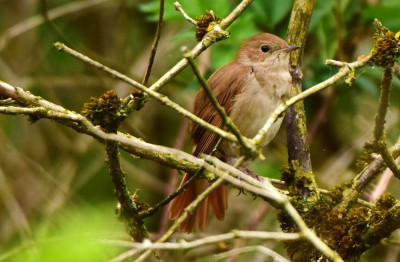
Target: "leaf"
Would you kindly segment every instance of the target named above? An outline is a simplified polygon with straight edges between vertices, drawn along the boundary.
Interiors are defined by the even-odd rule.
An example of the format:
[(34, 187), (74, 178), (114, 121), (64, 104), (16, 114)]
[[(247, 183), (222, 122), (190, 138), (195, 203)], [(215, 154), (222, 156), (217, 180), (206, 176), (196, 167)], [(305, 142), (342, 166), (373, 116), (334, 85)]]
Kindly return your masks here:
[(383, 5), (379, 5), (366, 8), (362, 11), (362, 18), (365, 20), (371, 20), (376, 18), (381, 21), (384, 25), (390, 28), (393, 28), (398, 30), (400, 27), (400, 21), (399, 17), (400, 11), (400, 1), (396, 1), (396, 3), (392, 3)]

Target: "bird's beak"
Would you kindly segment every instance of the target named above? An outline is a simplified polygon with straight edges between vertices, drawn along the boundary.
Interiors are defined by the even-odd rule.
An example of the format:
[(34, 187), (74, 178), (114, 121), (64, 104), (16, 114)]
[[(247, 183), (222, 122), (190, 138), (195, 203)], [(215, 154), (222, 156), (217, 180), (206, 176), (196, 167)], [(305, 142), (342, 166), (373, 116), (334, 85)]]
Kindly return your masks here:
[(300, 46), (292, 45), (294, 46), (287, 46), (282, 49), (283, 52), (288, 53), (289, 53), (300, 48)]

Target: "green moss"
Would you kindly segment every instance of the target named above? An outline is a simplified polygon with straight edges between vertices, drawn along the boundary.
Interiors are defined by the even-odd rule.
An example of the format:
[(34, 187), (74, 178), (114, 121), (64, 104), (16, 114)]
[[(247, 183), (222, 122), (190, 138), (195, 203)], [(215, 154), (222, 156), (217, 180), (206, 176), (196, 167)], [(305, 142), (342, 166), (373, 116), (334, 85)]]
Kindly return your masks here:
[(89, 102), (85, 103), (81, 112), (81, 114), (88, 118), (94, 125), (99, 125), (107, 132), (116, 132), (120, 123), (128, 116), (125, 111), (122, 107), (122, 102), (114, 91), (107, 91), (98, 98), (91, 98)]
[(396, 204), (396, 200), (394, 196), (391, 194), (387, 192), (388, 193), (385, 193), (378, 198), (375, 205), (376, 210), (382, 211), (386, 211), (388, 210)]
[[(292, 204), (303, 218), (307, 225), (322, 239), (346, 261), (357, 261), (363, 252), (380, 242), (382, 238), (387, 237), (390, 233), (378, 235), (371, 233), (371, 228), (377, 227), (379, 230), (383, 223), (387, 221), (393, 216), (393, 208), (396, 203), (396, 199), (389, 193), (383, 195), (378, 199), (375, 207), (369, 208), (356, 203), (350, 204), (349, 208), (343, 212), (336, 208), (343, 200), (343, 194), (350, 185), (350, 182), (341, 186), (331, 189), (329, 193), (321, 195), (317, 202), (309, 201), (295, 197), (290, 199)], [(302, 240), (300, 241), (291, 241), (285, 242), (286, 249), (292, 261), (330, 261), (325, 258), (308, 242)], [(285, 212), (280, 212), (279, 218), (283, 232), (298, 232), (297, 226), (293, 223), (291, 219)]]
[(207, 33), (212, 30), (213, 27), (221, 22), (221, 19), (215, 16), (213, 12), (211, 11), (206, 10), (205, 14), (201, 15), (200, 17), (196, 18), (197, 25), (195, 37), (197, 41), (201, 41), (205, 35)]
[(388, 28), (383, 26), (377, 19), (373, 22), (377, 29), (376, 33), (374, 34), (375, 44), (370, 54), (371, 56), (371, 62), (375, 65), (383, 67), (392, 67), (400, 55), (400, 32), (395, 33), (391, 32)]
[(127, 233), (136, 241), (143, 241), (143, 239), (148, 238), (148, 234), (143, 220), (138, 215), (140, 211), (147, 210), (149, 206), (144, 203), (139, 201), (138, 195), (139, 191), (138, 189), (132, 197), (132, 203), (125, 205), (119, 205), (116, 209), (116, 214), (119, 221), (124, 222)]
[(287, 186), (290, 194), (293, 198), (298, 198), (299, 200), (312, 198), (308, 200), (311, 200), (318, 197), (318, 192), (316, 191), (314, 177), (313, 172), (302, 169), (299, 165), (299, 160), (292, 160), (290, 166), (285, 166), (281, 169), (282, 179)]

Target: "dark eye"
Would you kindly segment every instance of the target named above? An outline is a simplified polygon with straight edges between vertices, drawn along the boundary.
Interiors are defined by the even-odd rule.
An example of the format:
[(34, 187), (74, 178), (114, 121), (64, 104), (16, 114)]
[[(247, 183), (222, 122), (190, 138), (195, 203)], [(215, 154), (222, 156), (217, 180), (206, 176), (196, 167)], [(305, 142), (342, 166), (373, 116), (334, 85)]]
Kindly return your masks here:
[(261, 51), (265, 53), (267, 53), (269, 51), (269, 47), (266, 45), (262, 45), (261, 47)]

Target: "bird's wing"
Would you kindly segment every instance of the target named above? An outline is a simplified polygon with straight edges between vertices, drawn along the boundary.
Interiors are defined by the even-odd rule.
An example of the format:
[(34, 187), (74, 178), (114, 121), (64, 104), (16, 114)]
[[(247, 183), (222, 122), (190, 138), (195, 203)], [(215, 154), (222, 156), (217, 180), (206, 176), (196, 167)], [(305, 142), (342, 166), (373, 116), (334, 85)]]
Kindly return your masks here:
[[(252, 72), (252, 67), (235, 62), (233, 62), (221, 68), (211, 75), (211, 76), (207, 82), (219, 103), (225, 110), (229, 116), (235, 96), (241, 93), (245, 83)], [(198, 156), (203, 153), (210, 154), (218, 142), (219, 138), (216, 134), (193, 122), (192, 121), (191, 130), (191, 134), (195, 144), (193, 155)], [(212, 105), (204, 90), (202, 88), (196, 96), (194, 108), (194, 114), (209, 123), (220, 128), (223, 128), (223, 121)]]

